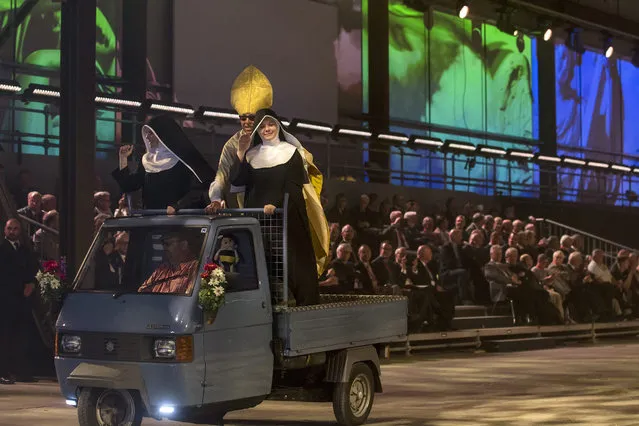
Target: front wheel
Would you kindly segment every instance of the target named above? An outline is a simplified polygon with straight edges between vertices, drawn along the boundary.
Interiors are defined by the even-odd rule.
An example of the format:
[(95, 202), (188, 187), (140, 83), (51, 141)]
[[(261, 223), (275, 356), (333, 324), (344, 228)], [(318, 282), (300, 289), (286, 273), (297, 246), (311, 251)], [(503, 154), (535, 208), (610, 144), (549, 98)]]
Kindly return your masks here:
[(139, 426), (142, 422), (142, 408), (138, 398), (128, 390), (110, 389), (84, 388), (81, 392), (78, 401), (78, 418), (80, 426)]
[(335, 416), (339, 424), (345, 426), (355, 426), (364, 424), (368, 417), (372, 408), (374, 399), (374, 379), (373, 374), (369, 366), (363, 363), (356, 363), (352, 368), (348, 383), (339, 383), (335, 386), (333, 394), (333, 408)]

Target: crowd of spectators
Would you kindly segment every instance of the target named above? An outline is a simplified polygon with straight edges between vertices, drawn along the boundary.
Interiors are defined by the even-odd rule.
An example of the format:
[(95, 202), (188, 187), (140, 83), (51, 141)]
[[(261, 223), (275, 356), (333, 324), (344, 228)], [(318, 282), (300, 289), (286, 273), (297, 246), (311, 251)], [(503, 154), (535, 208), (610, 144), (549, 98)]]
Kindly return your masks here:
[(639, 316), (639, 265), (637, 254), (621, 249), (610, 269), (606, 263), (606, 254), (601, 250), (583, 254), (583, 238), (579, 235), (541, 235), (538, 223), (533, 216), (523, 220), (516, 219), (512, 206), (504, 211), (485, 214), (482, 207), (466, 203), (461, 214), (455, 215), (450, 200), (441, 211), (424, 212), (416, 200), (405, 201), (400, 194), (375, 206), (376, 194), (362, 194), (356, 206), (350, 206), (344, 194), (338, 194), (333, 204), (327, 206), (326, 213), (331, 232), (331, 258), (329, 267), (319, 283), (323, 293), (403, 294), (409, 297), (409, 332), (450, 330), (456, 305), (486, 305), (494, 308), (500, 303), (512, 303), (517, 324), (570, 324), (578, 322), (609, 321)]

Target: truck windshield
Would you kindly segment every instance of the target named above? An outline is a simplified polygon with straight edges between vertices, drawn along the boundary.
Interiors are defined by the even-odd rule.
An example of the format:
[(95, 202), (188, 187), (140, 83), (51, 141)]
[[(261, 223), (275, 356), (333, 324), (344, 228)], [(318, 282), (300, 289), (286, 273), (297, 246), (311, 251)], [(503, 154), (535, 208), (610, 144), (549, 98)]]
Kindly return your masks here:
[(131, 293), (151, 293), (191, 295), (196, 279), (207, 231), (207, 227), (183, 227), (156, 226), (154, 227), (103, 228), (93, 249), (78, 278), (74, 291), (102, 291), (120, 294)]

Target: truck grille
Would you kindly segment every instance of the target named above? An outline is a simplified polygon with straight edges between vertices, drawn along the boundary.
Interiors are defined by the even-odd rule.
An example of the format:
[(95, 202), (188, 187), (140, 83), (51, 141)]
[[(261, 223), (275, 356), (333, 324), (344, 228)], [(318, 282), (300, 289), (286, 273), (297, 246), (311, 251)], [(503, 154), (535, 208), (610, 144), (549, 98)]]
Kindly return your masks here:
[(78, 335), (81, 339), (81, 353), (77, 355), (60, 354), (63, 356), (72, 356), (85, 359), (117, 361), (130, 362), (153, 361), (157, 362), (152, 353), (153, 340), (161, 336), (147, 336), (134, 334), (114, 333), (84, 332), (64, 332), (68, 334)]

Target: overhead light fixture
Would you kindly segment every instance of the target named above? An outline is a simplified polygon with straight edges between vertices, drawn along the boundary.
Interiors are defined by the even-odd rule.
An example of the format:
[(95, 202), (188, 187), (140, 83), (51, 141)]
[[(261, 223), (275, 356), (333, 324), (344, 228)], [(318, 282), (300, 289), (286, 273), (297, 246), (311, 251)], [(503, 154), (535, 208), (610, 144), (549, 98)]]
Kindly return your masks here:
[(402, 143), (410, 141), (409, 140), (409, 136), (408, 138), (405, 134), (399, 133), (381, 133), (376, 135), (377, 140), (382, 140), (392, 142), (397, 142)]
[(552, 38), (552, 34), (553, 34), (552, 28), (547, 28), (544, 33), (543, 37), (544, 41), (548, 41)]
[(284, 127), (289, 127), (291, 124), (291, 122), (284, 118), (280, 117), (280, 121)]
[(507, 152), (505, 149), (493, 147), (482, 145), (481, 145), (477, 147), (477, 151), (481, 154), (487, 155), (490, 156), (503, 156), (507, 154)]
[(639, 174), (639, 167), (633, 167), (633, 168), (632, 172), (636, 174)]
[(586, 161), (581, 159), (570, 157), (563, 156), (562, 159), (563, 164), (565, 164), (575, 166), (584, 166), (586, 165)]
[(469, 12), (469, 1), (458, 1), (457, 12), (459, 18), (464, 19), (468, 16)]
[(507, 156), (511, 158), (520, 159), (531, 159), (534, 157), (534, 153), (529, 151), (518, 150), (512, 149), (508, 149), (507, 152)]
[(133, 100), (123, 99), (100, 93), (96, 95), (95, 100), (96, 104), (107, 105), (109, 106), (122, 107), (138, 108), (142, 106), (142, 102)]
[(289, 126), (292, 128), (328, 133), (332, 132), (333, 128), (329, 125), (324, 123), (310, 121), (298, 119), (293, 119)]
[(338, 135), (345, 136), (353, 136), (357, 137), (370, 138), (373, 134), (369, 131), (364, 129), (358, 128), (347, 127), (339, 125), (335, 125), (333, 129), (333, 135), (338, 136)]
[(541, 162), (556, 163), (554, 164), (561, 163), (561, 161), (562, 161), (560, 157), (546, 155), (540, 154), (536, 154), (535, 157), (537, 161)]
[(473, 144), (451, 140), (446, 140), (446, 141), (441, 148), (442, 151), (457, 152), (462, 152), (468, 154), (472, 152), (475, 152), (477, 147)]
[(423, 147), (433, 148), (438, 149), (443, 145), (443, 141), (437, 138), (430, 138), (415, 136), (411, 136), (408, 142), (408, 146), (415, 145), (419, 145)]
[(149, 105), (148, 107), (150, 110), (167, 112), (188, 115), (194, 114), (195, 110), (192, 106), (187, 104), (171, 103), (166, 103), (153, 100), (148, 101)]
[(53, 98), (60, 98), (61, 94), (60, 89), (52, 86), (41, 85), (37, 84), (30, 84), (28, 88), (24, 91), (24, 95), (27, 96), (31, 95), (35, 96)]
[(587, 166), (589, 167), (601, 169), (607, 169), (611, 166), (607, 163), (600, 162), (594, 161), (587, 161)]
[(615, 170), (620, 172), (627, 173), (631, 172), (632, 168), (624, 165), (615, 164), (611, 164), (611, 169)]
[(228, 120), (232, 120), (234, 121), (239, 120), (239, 116), (234, 110), (226, 109), (218, 109), (204, 106), (200, 106), (197, 111), (196, 115), (204, 117), (216, 118), (221, 119)]
[(0, 80), (0, 92), (11, 93), (15, 93), (19, 92), (23, 89), (22, 88), (17, 82), (10, 80)]
[(609, 36), (605, 36), (604, 41), (604, 46), (605, 58), (609, 58), (613, 55), (614, 51), (614, 46), (613, 48), (612, 40)]

